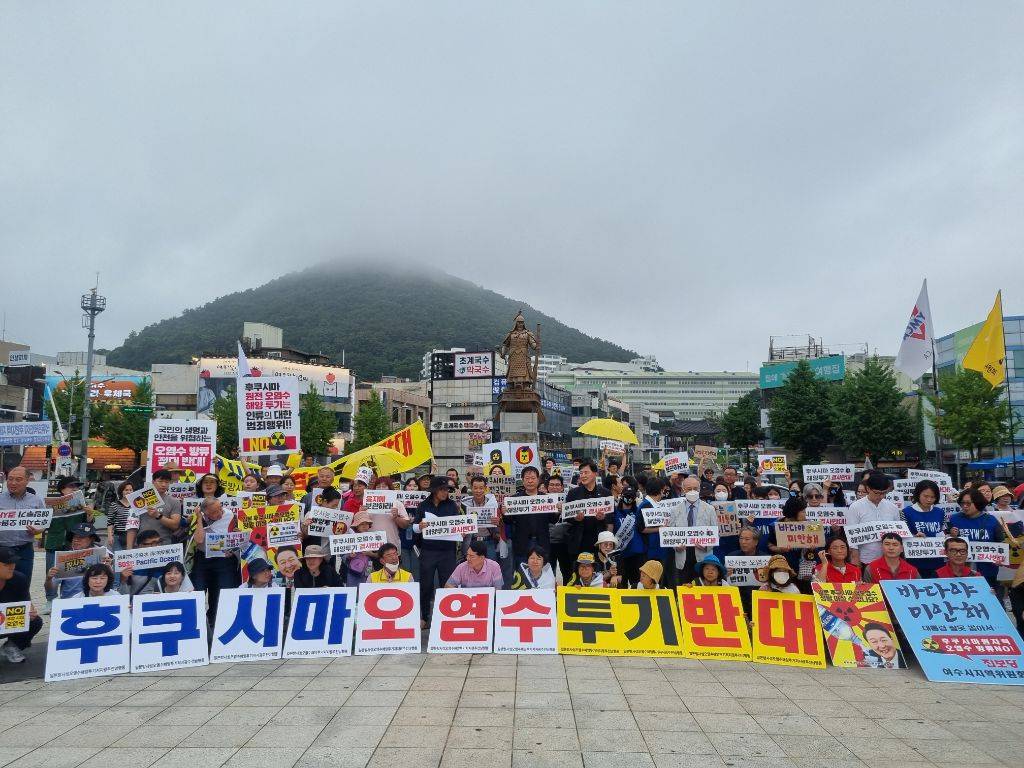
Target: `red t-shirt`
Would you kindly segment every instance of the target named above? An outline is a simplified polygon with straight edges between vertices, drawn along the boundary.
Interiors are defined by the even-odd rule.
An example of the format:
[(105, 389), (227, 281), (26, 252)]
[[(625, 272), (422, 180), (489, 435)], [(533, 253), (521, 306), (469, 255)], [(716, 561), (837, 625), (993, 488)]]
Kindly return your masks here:
[(830, 583), (856, 583), (861, 581), (861, 571), (858, 566), (847, 563), (845, 567), (845, 573), (838, 570), (830, 562), (824, 565), (820, 563), (816, 566), (816, 572), (821, 575), (823, 581)]
[(953, 573), (951, 566), (948, 563), (936, 570), (936, 578), (961, 578), (980, 577), (979, 573), (966, 566), (964, 568), (964, 573), (959, 575)]
[(920, 575), (917, 569), (913, 566), (904, 558), (900, 558), (899, 564), (895, 573), (891, 571), (885, 561), (885, 557), (881, 557), (869, 563), (867, 572), (872, 582), (877, 583), (886, 580), (895, 580), (918, 579)]
[(358, 498), (353, 494), (349, 494), (340, 507), (344, 510), (354, 514), (360, 511), (362, 504), (362, 497)]

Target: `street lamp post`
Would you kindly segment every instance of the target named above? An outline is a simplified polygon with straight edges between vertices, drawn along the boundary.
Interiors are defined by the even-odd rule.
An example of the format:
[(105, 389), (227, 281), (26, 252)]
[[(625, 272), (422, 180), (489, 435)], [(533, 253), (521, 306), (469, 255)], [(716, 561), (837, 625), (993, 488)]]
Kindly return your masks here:
[(99, 295), (95, 286), (90, 292), (82, 296), (80, 306), (84, 313), (82, 320), (83, 326), (89, 328), (86, 365), (86, 373), (83, 397), (82, 447), (80, 459), (79, 478), (83, 485), (85, 484), (88, 465), (88, 444), (90, 424), (91, 386), (93, 363), (93, 354), (95, 334), (95, 318), (106, 308), (106, 299)]

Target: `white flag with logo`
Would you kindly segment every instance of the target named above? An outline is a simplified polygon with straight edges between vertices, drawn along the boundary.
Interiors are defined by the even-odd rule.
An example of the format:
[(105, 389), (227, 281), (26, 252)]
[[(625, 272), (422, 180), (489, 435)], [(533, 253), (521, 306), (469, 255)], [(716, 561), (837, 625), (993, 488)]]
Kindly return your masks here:
[(914, 307), (905, 331), (900, 349), (895, 362), (895, 368), (901, 371), (913, 380), (919, 379), (923, 374), (932, 370), (933, 362), (933, 319), (930, 311), (926, 280), (925, 279), (918, 300)]

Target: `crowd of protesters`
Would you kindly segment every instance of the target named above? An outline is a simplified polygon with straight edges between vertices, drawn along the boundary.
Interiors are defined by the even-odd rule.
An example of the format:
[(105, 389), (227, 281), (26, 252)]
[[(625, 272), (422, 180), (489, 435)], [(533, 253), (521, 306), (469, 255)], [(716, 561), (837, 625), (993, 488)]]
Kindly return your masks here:
[[(41, 534), (46, 556), (46, 598), (131, 594), (206, 590), (211, 621), (222, 589), (266, 587), (276, 583), (299, 588), (355, 586), (361, 583), (419, 582), (423, 627), (428, 625), (437, 587), (488, 587), (529, 590), (565, 586), (592, 588), (641, 589), (720, 586), (730, 584), (729, 557), (768, 556), (767, 565), (756, 573), (761, 585), (739, 588), (748, 613), (753, 589), (810, 594), (812, 582), (877, 582), (894, 579), (982, 576), (1009, 607), (1019, 629), (1024, 627), (1024, 578), (1017, 569), (1024, 544), (1024, 523), (1014, 515), (1022, 489), (970, 482), (950, 500), (931, 479), (918, 481), (905, 507), (890, 501), (893, 479), (879, 470), (864, 471), (850, 490), (837, 483), (801, 483), (792, 479), (784, 489), (726, 467), (720, 474), (702, 464), (692, 473), (627, 475), (612, 461), (603, 473), (593, 459), (575, 460), (570, 477), (547, 465), (543, 471), (528, 465), (517, 479), (517, 496), (564, 493), (564, 502), (611, 497), (613, 512), (562, 519), (560, 503), (558, 513), (504, 515), (504, 497), (492, 495), (482, 473), (463, 479), (456, 469), (400, 480), (361, 471), (351, 483), (340, 487), (332, 469), (325, 466), (300, 490), (288, 470), (276, 464), (243, 478), (244, 490), (265, 493), (267, 505), (297, 503), (302, 511), (302, 546), (280, 548), (273, 564), (262, 558), (247, 560), (244, 581), (238, 552), (227, 551), (224, 557), (206, 557), (204, 545), (208, 534), (234, 531), (234, 518), (217, 475), (207, 474), (196, 480), (194, 513), (167, 492), (180, 473), (173, 465), (152, 473), (152, 483), (164, 504), (133, 519), (126, 497), (142, 483), (128, 478), (104, 505), (106, 531), (95, 529), (95, 509), (83, 502), (78, 481), (67, 477), (57, 483), (57, 500), (38, 498), (28, 486), (29, 475), (23, 467), (12, 468), (0, 497), (0, 509), (39, 509), (59, 503), (66, 506), (48, 529), (0, 532), (0, 603), (30, 600), (36, 534)], [(850, 545), (842, 525), (831, 527), (824, 547), (792, 548), (778, 544), (773, 517), (741, 517), (739, 534), (721, 537), (717, 547), (662, 546), (658, 526), (648, 525), (644, 513), (666, 499), (675, 499), (670, 527), (718, 526), (714, 503), (748, 498), (784, 500), (781, 521), (803, 522), (808, 508), (840, 507), (848, 524), (904, 521), (912, 537), (944, 538), (944, 557), (907, 560), (900, 534), (886, 533), (879, 541)], [(307, 535), (314, 506), (351, 512), (351, 524), (336, 523), (333, 533), (383, 531), (387, 541), (376, 551), (332, 557), (328, 536)], [(186, 560), (157, 568), (112, 570), (112, 552), (181, 542)], [(426, 491), (427, 497), (412, 509), (396, 504), (389, 512), (370, 514), (363, 506), (366, 490), (398, 489)], [(480, 522), (477, 533), (458, 541), (423, 536), (439, 518), (477, 512)], [(74, 578), (58, 578), (57, 553), (105, 545), (108, 554)], [(1006, 542), (1011, 546), (1011, 567), (969, 562), (970, 542)], [(0, 661), (18, 663), (43, 622), (33, 605), (28, 631), (10, 636), (0, 651)], [(952, 514), (942, 501), (958, 504)]]

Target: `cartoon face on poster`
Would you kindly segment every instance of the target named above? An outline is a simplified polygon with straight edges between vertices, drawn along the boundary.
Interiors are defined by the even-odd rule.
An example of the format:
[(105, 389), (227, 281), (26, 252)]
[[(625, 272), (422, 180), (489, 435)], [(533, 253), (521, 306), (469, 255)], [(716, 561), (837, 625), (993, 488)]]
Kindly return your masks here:
[(290, 584), (295, 574), (301, 567), (301, 544), (299, 523), (300, 507), (296, 503), (241, 510), (235, 520), (238, 530), (249, 531), (249, 542), (239, 550), (242, 581), (248, 580), (248, 564), (257, 559), (264, 559), (274, 568), (274, 584)]
[(903, 669), (907, 666), (879, 585), (859, 583), (813, 583), (812, 587), (828, 650), (834, 666), (852, 668)]
[(484, 460), (483, 472), (486, 476), (501, 475), (512, 476), (511, 448), (509, 442), (502, 442), (485, 444), (482, 449)]

